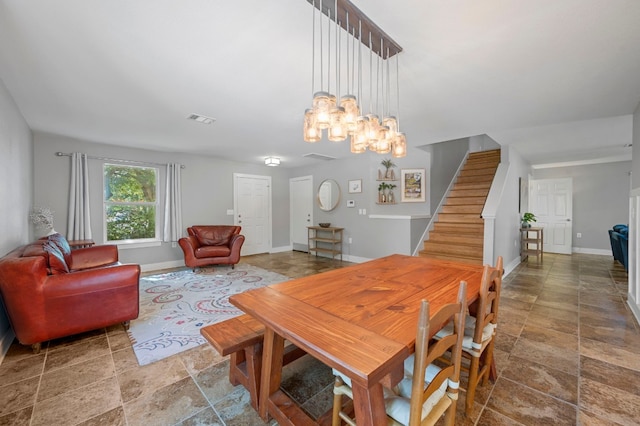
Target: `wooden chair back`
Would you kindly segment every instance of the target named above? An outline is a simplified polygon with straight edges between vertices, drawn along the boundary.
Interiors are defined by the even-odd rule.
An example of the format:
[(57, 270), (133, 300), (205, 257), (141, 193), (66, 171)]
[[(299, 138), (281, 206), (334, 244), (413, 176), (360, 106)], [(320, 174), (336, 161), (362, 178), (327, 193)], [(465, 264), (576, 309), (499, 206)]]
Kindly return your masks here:
[[(443, 307), (430, 319), (429, 304), (427, 300), (422, 300), (418, 323), (410, 407), (410, 426), (421, 425), (422, 407), (425, 402), (442, 384), (445, 380), (449, 380), (446, 398), (451, 400), (446, 402), (448, 406), (447, 419), (446, 423), (453, 425), (460, 373), (462, 343), (465, 319), (467, 283), (462, 281), (460, 285), (457, 302)], [(442, 356), (450, 350), (452, 363), (441, 370), (424, 390), (424, 379), (427, 366)], [(430, 345), (431, 337), (444, 326), (450, 323), (452, 320), (454, 324), (454, 333), (444, 338), (435, 341)], [(433, 410), (434, 423), (442, 415), (442, 410)]]

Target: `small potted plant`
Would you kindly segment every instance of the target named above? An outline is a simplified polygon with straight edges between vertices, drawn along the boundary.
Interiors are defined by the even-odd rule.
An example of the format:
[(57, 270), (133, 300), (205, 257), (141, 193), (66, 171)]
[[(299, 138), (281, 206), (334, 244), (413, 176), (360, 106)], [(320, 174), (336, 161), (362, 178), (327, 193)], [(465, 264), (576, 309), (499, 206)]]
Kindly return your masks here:
[(381, 182), (378, 187), (379, 195), (379, 203), (386, 203), (387, 201), (387, 197), (385, 191), (389, 188), (389, 184), (385, 182)]
[(394, 203), (395, 201), (393, 190), (398, 185), (392, 184), (388, 184), (387, 187), (389, 189), (387, 197), (387, 202), (390, 203)]
[(394, 179), (392, 167), (395, 167), (395, 165), (391, 159), (385, 159), (381, 161), (381, 163), (385, 168), (384, 180), (385, 179)]
[(523, 215), (522, 220), (522, 227), (525, 228), (530, 228), (532, 222), (536, 222), (537, 221), (536, 217), (533, 213), (527, 212), (526, 211)]

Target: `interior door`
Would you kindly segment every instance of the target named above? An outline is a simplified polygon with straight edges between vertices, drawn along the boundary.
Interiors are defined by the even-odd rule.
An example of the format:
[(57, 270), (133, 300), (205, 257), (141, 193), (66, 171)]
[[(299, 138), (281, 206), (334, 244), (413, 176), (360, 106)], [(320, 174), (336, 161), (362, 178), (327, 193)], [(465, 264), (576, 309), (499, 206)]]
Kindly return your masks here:
[(536, 216), (537, 221), (531, 226), (544, 227), (543, 251), (547, 252), (565, 254), (571, 254), (572, 250), (572, 178), (560, 178), (558, 179), (541, 179), (531, 181), (531, 210)]
[(235, 216), (234, 221), (236, 225), (242, 226), (242, 234), (246, 237), (242, 249), (242, 255), (248, 255), (269, 252), (271, 248), (271, 176), (250, 175), (234, 173), (234, 208)]
[(307, 226), (313, 225), (313, 202), (314, 198), (313, 189), (313, 180), (312, 176), (304, 176), (290, 179), (290, 228), (291, 242), (293, 250), (308, 252), (308, 243)]

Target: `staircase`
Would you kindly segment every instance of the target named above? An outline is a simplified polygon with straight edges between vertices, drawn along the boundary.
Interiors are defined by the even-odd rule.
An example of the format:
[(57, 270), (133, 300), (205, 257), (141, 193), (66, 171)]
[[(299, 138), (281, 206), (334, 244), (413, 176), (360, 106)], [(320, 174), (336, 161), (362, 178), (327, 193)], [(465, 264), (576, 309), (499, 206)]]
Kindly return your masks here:
[(484, 220), (480, 217), (498, 165), (500, 161), (500, 149), (496, 150), (470, 153), (467, 160), (445, 202), (432, 229), (429, 233), (429, 240), (424, 242), (424, 249), (419, 252), (421, 256), (479, 264), (483, 264)]

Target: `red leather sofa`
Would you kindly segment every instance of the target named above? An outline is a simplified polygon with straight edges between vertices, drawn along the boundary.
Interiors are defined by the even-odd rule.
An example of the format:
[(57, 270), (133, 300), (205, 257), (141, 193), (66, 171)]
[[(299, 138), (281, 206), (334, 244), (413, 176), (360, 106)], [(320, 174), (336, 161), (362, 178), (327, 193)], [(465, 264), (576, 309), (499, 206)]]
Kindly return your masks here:
[(245, 237), (240, 234), (241, 226), (217, 225), (198, 225), (187, 228), (189, 237), (179, 239), (179, 243), (184, 253), (185, 265), (194, 269), (198, 267), (209, 265), (229, 264), (233, 266), (239, 262), (241, 250)]
[(32, 345), (35, 352), (39, 352), (41, 342), (100, 328), (122, 322), (127, 328), (129, 321), (138, 317), (139, 309), (139, 288), (140, 265), (119, 263), (117, 245), (105, 245), (71, 250), (67, 241), (60, 233), (48, 237), (15, 249), (0, 259), (0, 293), (8, 314), (10, 323), (19, 342), (26, 345)]

